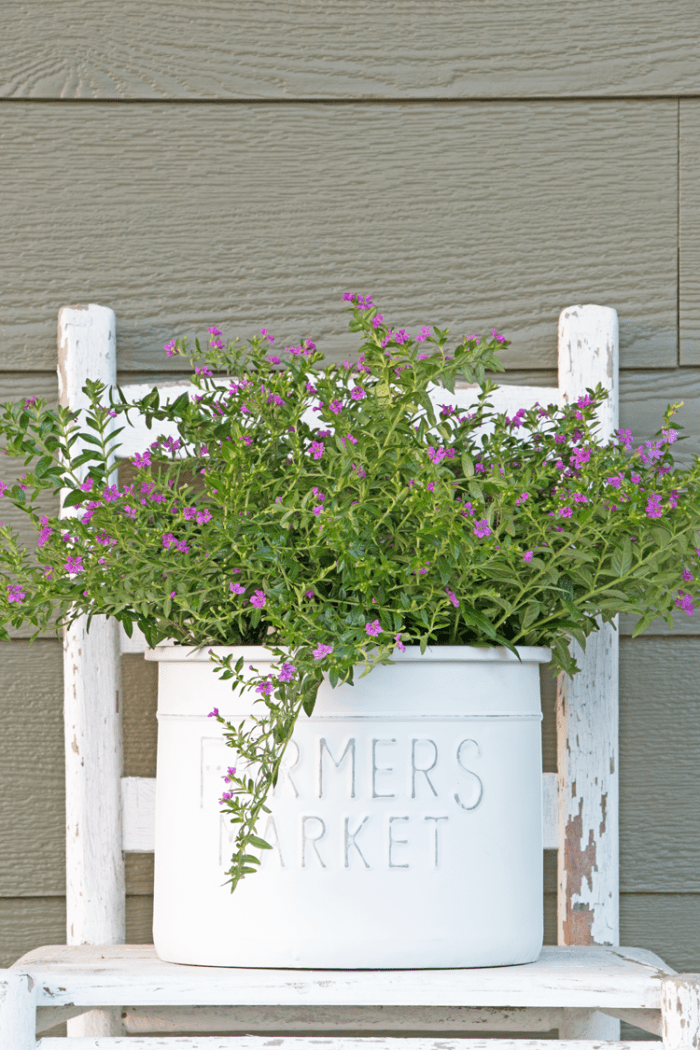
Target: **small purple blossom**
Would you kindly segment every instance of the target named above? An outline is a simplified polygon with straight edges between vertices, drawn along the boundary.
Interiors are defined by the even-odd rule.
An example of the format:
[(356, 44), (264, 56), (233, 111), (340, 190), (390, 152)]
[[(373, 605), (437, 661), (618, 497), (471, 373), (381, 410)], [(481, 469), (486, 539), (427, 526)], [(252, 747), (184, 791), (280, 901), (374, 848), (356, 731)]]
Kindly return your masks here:
[(235, 594), (240, 595), (245, 593), (245, 588), (236, 582), (229, 583), (229, 588), (230, 592)]
[(312, 590), (308, 590), (308, 591), (304, 593), (304, 597), (308, 598), (310, 599), (315, 597), (315, 592)]
[(677, 440), (678, 436), (678, 431), (674, 428), (667, 429), (662, 429), (662, 437), (663, 441), (669, 444), (673, 443)]
[(557, 512), (561, 517), (570, 518), (573, 512), (571, 506), (564, 506), (559, 508)]
[(296, 673), (297, 669), (296, 667), (290, 663), (283, 663), (278, 676), (280, 682), (285, 683), (291, 681)]
[(252, 605), (257, 608), (261, 608), (267, 605), (267, 598), (265, 592), (261, 590), (256, 590), (249, 600)]
[(493, 338), (500, 343), (504, 343), (506, 341), (506, 337), (499, 334), (495, 328), (492, 332)]
[(382, 633), (382, 628), (379, 620), (373, 620), (375, 621), (365, 623), (365, 631), (368, 636), (375, 637)]
[(173, 339), (164, 345), (164, 349), (168, 357), (179, 355), (179, 351), (176, 347), (176, 341), (177, 340)]
[(616, 475), (618, 476), (608, 477), (606, 480), (608, 485), (609, 485), (616, 489), (619, 489), (622, 483), (623, 479), (622, 475)]
[(278, 365), (281, 364), (281, 359), (275, 355), (269, 355), (267, 358), (268, 362), (274, 365)]
[(11, 603), (22, 604), (26, 597), (25, 593), (22, 589), (21, 585), (17, 584), (7, 584), (8, 602)]
[(69, 557), (63, 567), (70, 574), (75, 574), (84, 571), (82, 557), (78, 556), (76, 557)]
[(362, 400), (366, 396), (366, 392), (361, 386), (357, 385), (350, 390), (350, 396), (353, 400), (358, 401)]
[(649, 495), (647, 505), (645, 512), (647, 517), (654, 519), (661, 518), (663, 513), (661, 504), (662, 502), (662, 495), (653, 493)]
[(219, 709), (215, 707), (216, 708), (213, 708), (211, 712), (209, 712), (207, 717), (211, 718), (212, 717), (218, 718), (219, 717)]
[(456, 609), (460, 604), (454, 592), (448, 589), (450, 588), (445, 587), (445, 591), (449, 600)]
[(202, 525), (207, 523), (211, 520), (212, 516), (211, 512), (207, 507), (205, 509), (197, 513), (196, 520), (198, 524)]
[(269, 680), (265, 682), (258, 685), (255, 690), (256, 693), (264, 695), (270, 695), (273, 691), (273, 687), (272, 682)]
[(693, 615), (695, 610), (694, 601), (693, 597), (689, 594), (679, 590), (677, 599), (675, 605), (680, 609), (689, 615)]
[(524, 551), (523, 557), (524, 561), (528, 563), (532, 560), (534, 551), (530, 550), (525, 552)]
[(631, 429), (617, 429), (617, 435), (618, 441), (620, 445), (624, 446), (627, 451), (631, 450), (633, 446), (633, 437)]
[(591, 454), (591, 450), (587, 448), (574, 448), (571, 461), (575, 469), (580, 469), (590, 460)]
[(401, 638), (401, 633), (397, 633), (394, 637), (394, 639), (396, 646), (401, 652), (406, 653), (406, 646), (402, 643)]
[(588, 503), (588, 498), (585, 494), (579, 493), (574, 493), (573, 498), (575, 502), (582, 503)]
[(312, 441), (309, 447), (309, 451), (312, 456), (314, 460), (320, 460), (323, 456), (325, 447), (323, 442)]
[(142, 469), (151, 466), (150, 450), (146, 450), (143, 454), (136, 454), (133, 460), (134, 466), (138, 469)]
[(694, 578), (692, 571), (688, 569), (684, 569), (682, 572), (682, 577), (685, 582), (691, 582)]
[(343, 404), (341, 400), (336, 399), (329, 403), (329, 408), (333, 414), (337, 415), (341, 413), (343, 409)]
[(80, 485), (80, 489), (85, 492), (90, 492), (94, 485), (94, 479), (88, 478)]
[(473, 532), (478, 538), (483, 538), (488, 536), (493, 532), (489, 525), (487, 519), (476, 520)]
[(529, 497), (529, 492), (525, 491), (515, 500), (515, 506), (520, 506), (526, 502)]
[(48, 525), (48, 518), (42, 515), (41, 520), (42, 528), (39, 534), (38, 541), (38, 546), (41, 547), (47, 543), (54, 530)]
[(333, 646), (321, 643), (311, 652), (317, 662), (333, 652)]
[(0, 481), (0, 500), (4, 495), (4, 493), (8, 491), (10, 486)]

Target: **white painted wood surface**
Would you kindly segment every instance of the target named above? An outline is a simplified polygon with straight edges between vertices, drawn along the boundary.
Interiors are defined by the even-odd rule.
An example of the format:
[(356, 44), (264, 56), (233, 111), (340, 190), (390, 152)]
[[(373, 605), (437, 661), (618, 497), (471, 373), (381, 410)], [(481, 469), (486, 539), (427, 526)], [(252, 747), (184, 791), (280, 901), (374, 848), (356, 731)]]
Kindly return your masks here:
[(664, 1045), (668, 1050), (697, 1050), (700, 1046), (700, 974), (679, 974), (662, 981), (661, 996), (662, 1030)]
[(36, 1004), (34, 983), (27, 975), (10, 970), (0, 971), (0, 1050), (36, 1050), (35, 1029)]
[[(278, 1050), (328, 1050), (329, 1039), (325, 1038), (283, 1038), (271, 1040), (263, 1037), (196, 1037), (87, 1039), (71, 1040), (68, 1047), (63, 1039), (44, 1038), (37, 1044), (37, 1050), (266, 1050), (272, 1045)], [(339, 1039), (333, 1041), (333, 1050), (572, 1050), (572, 1044), (559, 1040), (516, 1040), (502, 1039), (490, 1040), (468, 1039), (451, 1040), (374, 1038), (376, 1039)], [(575, 1050), (658, 1050), (660, 1043), (643, 1041), (625, 1042), (609, 1042), (603, 1049), (599, 1041), (584, 1040), (575, 1044)]]
[(20, 959), (13, 968), (29, 974), (37, 984), (37, 1006), (69, 1004), (91, 1006), (107, 1006), (125, 1003), (134, 1006), (210, 1005), (273, 1006), (383, 1006), (554, 1007), (592, 1009), (659, 1009), (662, 978), (674, 974), (658, 956), (638, 948), (574, 947), (544, 947), (538, 962), (517, 966), (458, 970), (346, 971), (270, 970), (185, 966), (159, 961), (152, 945), (58, 946), (36, 949)]
[[(81, 617), (64, 633), (64, 715), (66, 770), (67, 880), (66, 884), (67, 944), (123, 943), (125, 936), (125, 897), (124, 864), (121, 849), (121, 778), (123, 767), (120, 652), (117, 624), (100, 616), (93, 619), (88, 632), (86, 616)], [(87, 379), (98, 379), (109, 385), (116, 384), (116, 319), (113, 310), (94, 304), (64, 308), (60, 311), (58, 325), (58, 375), (60, 404), (77, 410), (89, 406), (82, 389)], [(77, 1036), (121, 1034), (121, 1023), (114, 1011), (93, 1013), (69, 1022), (69, 1034)]]
[[(618, 764), (618, 635), (611, 626), (602, 626), (598, 633), (589, 637), (585, 655), (575, 649), (581, 673), (571, 680), (561, 675), (558, 692), (558, 765), (561, 806), (560, 817), (558, 911), (558, 938), (560, 944), (617, 943), (619, 939)], [(616, 310), (587, 304), (562, 310), (559, 325), (559, 383), (563, 404), (573, 405), (587, 390), (601, 383), (610, 394), (599, 411), (601, 441), (607, 441), (618, 426), (619, 399), (618, 324)]]

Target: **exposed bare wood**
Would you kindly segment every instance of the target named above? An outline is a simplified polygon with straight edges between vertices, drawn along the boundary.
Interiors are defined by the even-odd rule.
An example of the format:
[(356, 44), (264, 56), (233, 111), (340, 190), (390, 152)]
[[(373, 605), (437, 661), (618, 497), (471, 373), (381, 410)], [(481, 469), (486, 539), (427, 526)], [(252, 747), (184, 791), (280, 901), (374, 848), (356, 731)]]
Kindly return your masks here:
[(697, 1050), (700, 1045), (700, 974), (679, 974), (663, 980), (661, 991), (662, 1028), (664, 1047), (668, 1050)]

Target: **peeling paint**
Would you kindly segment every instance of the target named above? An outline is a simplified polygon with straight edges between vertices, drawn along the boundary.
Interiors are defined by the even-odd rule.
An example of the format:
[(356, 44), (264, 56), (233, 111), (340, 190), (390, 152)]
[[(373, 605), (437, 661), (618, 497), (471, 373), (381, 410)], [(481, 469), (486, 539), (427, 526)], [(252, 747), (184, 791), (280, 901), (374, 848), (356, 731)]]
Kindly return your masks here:
[[(569, 817), (565, 831), (565, 866), (567, 874), (567, 900), (573, 902), (575, 897), (581, 894), (584, 878), (587, 882), (589, 889), (593, 890), (593, 872), (597, 870), (597, 849), (593, 831), (589, 829), (588, 844), (585, 849), (581, 848), (583, 837), (583, 799), (580, 798), (578, 815)], [(567, 905), (567, 914), (563, 923), (564, 943), (584, 945), (593, 943), (592, 930), (594, 911), (586, 904), (577, 902)]]
[(606, 829), (607, 800), (608, 797), (607, 791), (601, 795), (601, 804), (602, 818), (599, 827), (599, 832), (601, 836), (605, 833)]

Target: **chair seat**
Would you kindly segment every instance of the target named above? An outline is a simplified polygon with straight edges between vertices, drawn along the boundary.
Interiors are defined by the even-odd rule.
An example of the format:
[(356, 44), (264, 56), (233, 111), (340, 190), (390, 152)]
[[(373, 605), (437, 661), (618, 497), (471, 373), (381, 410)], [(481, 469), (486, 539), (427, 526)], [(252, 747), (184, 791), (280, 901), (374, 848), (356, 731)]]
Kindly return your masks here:
[(225, 968), (173, 964), (159, 960), (152, 946), (127, 945), (87, 946), (47, 946), (31, 951), (16, 962), (13, 969), (29, 974), (38, 986), (37, 1006), (201, 1005), (388, 1006), (541, 1007), (615, 1009), (659, 1009), (661, 980), (674, 973), (657, 955), (643, 949), (601, 946), (545, 947), (536, 963), (481, 969), (375, 971), (305, 971)]

